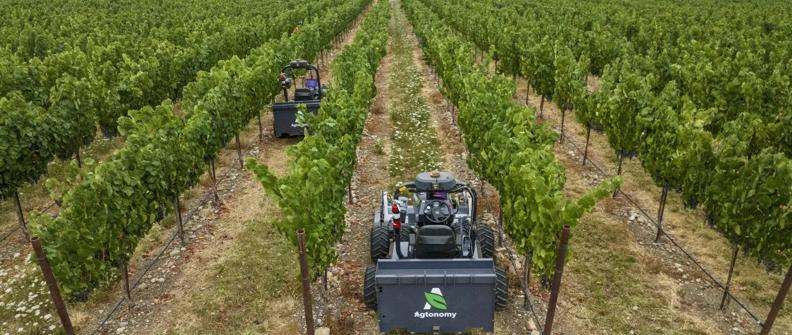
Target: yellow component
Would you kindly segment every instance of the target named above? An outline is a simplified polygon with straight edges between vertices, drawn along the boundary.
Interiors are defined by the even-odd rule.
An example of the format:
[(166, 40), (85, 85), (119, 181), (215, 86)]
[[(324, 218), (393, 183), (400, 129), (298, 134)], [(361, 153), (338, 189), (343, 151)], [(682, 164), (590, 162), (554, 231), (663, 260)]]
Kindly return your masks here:
[(407, 193), (408, 189), (404, 186), (402, 186), (399, 188), (399, 192), (402, 193)]

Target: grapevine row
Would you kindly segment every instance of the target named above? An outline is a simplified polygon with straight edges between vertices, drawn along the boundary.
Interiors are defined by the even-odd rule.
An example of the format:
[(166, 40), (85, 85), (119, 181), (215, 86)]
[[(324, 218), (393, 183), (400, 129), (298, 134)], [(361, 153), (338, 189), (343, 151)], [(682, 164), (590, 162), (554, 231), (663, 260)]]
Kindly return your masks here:
[(91, 40), (60, 51), (47, 54), (44, 58), (23, 59), (14, 54), (0, 52), (0, 143), (0, 200), (12, 196), (21, 186), (37, 181), (47, 170), (47, 163), (55, 157), (66, 160), (78, 154), (80, 149), (94, 141), (97, 122), (106, 132), (115, 133), (117, 119), (128, 111), (158, 104), (165, 98), (177, 98), (185, 84), (194, 79), (198, 71), (209, 69), (220, 60), (236, 55), (243, 55), (265, 42), (289, 32), (297, 23), (313, 13), (332, 6), (333, 2), (321, 2), (302, 5), (267, 19), (253, 13), (271, 12), (282, 4), (276, 0), (257, 5), (240, 17), (219, 22), (213, 26), (183, 37), (182, 46), (154, 37), (136, 39), (128, 36), (108, 45), (100, 45)]
[[(501, 71), (515, 75), (525, 75), (531, 86), (544, 97), (553, 98), (563, 109), (574, 109), (579, 120), (590, 127), (600, 123), (604, 127), (610, 144), (620, 156), (640, 155), (642, 165), (659, 186), (680, 190), (689, 206), (704, 205), (711, 223), (733, 243), (761, 258), (782, 265), (792, 262), (792, 165), (789, 158), (792, 151), (792, 81), (789, 74), (792, 69), (792, 41), (777, 21), (792, 15), (792, 8), (782, 7), (780, 13), (760, 24), (749, 15), (736, 15), (720, 12), (720, 20), (713, 26), (709, 21), (681, 24), (680, 20), (700, 20), (698, 16), (682, 13), (690, 8), (670, 8), (677, 15), (665, 15), (648, 8), (641, 9), (659, 17), (640, 16), (637, 23), (626, 17), (632, 10), (621, 5), (595, 5), (591, 7), (559, 1), (548, 8), (531, 6), (528, 2), (454, 0), (450, 2), (425, 0), (431, 9), (450, 21), (481, 48), (496, 54)], [(587, 92), (586, 81), (589, 72), (602, 74), (602, 87), (591, 95)], [(565, 12), (561, 23), (557, 23), (559, 12)], [(463, 13), (489, 13), (493, 15), (467, 15)], [(514, 23), (502, 30), (503, 22)], [(693, 43), (684, 37), (699, 38)]]
[(388, 1), (379, 1), (362, 24), (353, 43), (346, 47), (332, 64), (334, 81), (328, 95), (323, 99), (318, 114), (306, 117), (306, 121), (312, 130), (304, 139), (289, 150), (290, 162), (288, 175), (277, 177), (265, 166), (259, 164), (252, 158), (247, 161), (247, 167), (253, 172), (269, 194), (275, 198), (283, 213), (283, 218), (277, 220), (275, 224), (280, 232), (296, 244), (295, 231), (303, 228), (306, 232), (306, 245), (311, 266), (314, 271), (319, 272), (334, 262), (337, 256), (335, 246), (342, 236), (345, 225), (345, 212), (344, 197), (349, 186), (357, 158), (356, 149), (361, 137), (369, 106), (376, 96), (375, 77), (379, 63), (386, 51), (388, 22), (390, 17), (390, 6)]
[(442, 19), (418, 0), (407, 0), (405, 4), (409, 16), (421, 41), (424, 52), (443, 81), (443, 94), (459, 107), (459, 120), (465, 143), (470, 153), (468, 164), (482, 177), (493, 185), (499, 192), (505, 232), (512, 238), (518, 251), (531, 259), (533, 267), (538, 271), (550, 274), (555, 256), (559, 233), (564, 225), (574, 226), (583, 214), (594, 207), (595, 203), (612, 192), (621, 182), (619, 178), (608, 180), (577, 199), (571, 199), (564, 195), (565, 173), (563, 166), (554, 157), (553, 146), (558, 136), (546, 126), (535, 124), (533, 111), (521, 106), (512, 99), (516, 88), (508, 78), (490, 73), (476, 63), (473, 45), (443, 23)]
[(57, 2), (34, 2), (0, 1), (0, 22), (4, 23), (0, 30), (0, 47), (24, 60), (43, 58), (71, 49), (87, 50), (95, 46), (117, 45), (127, 51), (135, 54), (159, 43), (171, 43), (177, 46), (187, 46), (192, 44), (217, 43), (223, 39), (238, 40), (249, 38), (261, 33), (264, 24), (273, 19), (270, 12), (285, 8), (296, 3), (245, 0), (231, 3), (211, 0), (189, 0), (162, 2), (149, 0), (131, 1), (88, 0), (68, 0)]
[(119, 129), (127, 139), (127, 145), (108, 160), (103, 162), (77, 186), (65, 194), (60, 214), (57, 218), (41, 215), (34, 217), (30, 230), (42, 240), (56, 276), (67, 294), (88, 290), (110, 283), (115, 277), (115, 269), (127, 263), (140, 240), (153, 225), (160, 204), (172, 202), (196, 183), (207, 167), (207, 162), (215, 157), (230, 139), (277, 94), (279, 87), (276, 79), (282, 65), (294, 58), (312, 59), (322, 50), (330, 46), (333, 40), (366, 5), (369, 1), (355, 0), (336, 6), (301, 27), (300, 31), (262, 45), (243, 60), (236, 57), (221, 62), (209, 72), (201, 72), (197, 80), (186, 87), (182, 103), (187, 115), (183, 120), (174, 114), (172, 104), (167, 101), (156, 107), (146, 107), (133, 111), (119, 120)]

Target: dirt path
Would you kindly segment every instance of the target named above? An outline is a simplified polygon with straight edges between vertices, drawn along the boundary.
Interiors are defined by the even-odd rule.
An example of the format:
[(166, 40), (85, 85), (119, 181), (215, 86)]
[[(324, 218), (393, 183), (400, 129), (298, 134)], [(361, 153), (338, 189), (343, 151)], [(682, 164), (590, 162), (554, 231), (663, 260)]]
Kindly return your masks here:
[[(101, 329), (101, 333), (132, 334), (171, 333), (235, 333), (250, 327), (250, 331), (277, 334), (296, 333), (298, 323), (296, 294), (288, 283), (296, 278), (289, 278), (296, 265), (291, 246), (271, 225), (271, 221), (278, 218), (280, 212), (252, 175), (240, 169), (234, 141), (220, 153), (217, 167), (219, 203), (214, 202), (211, 183), (208, 179), (191, 192), (199, 195), (183, 206), (187, 212), (194, 212), (192, 218), (184, 224), (188, 242), (183, 246), (177, 239), (163, 251), (162, 256), (133, 291), (134, 308), (130, 311), (125, 303)], [(300, 139), (277, 139), (272, 137), (272, 114), (264, 112), (262, 119), (264, 138), (259, 142), (258, 122), (254, 119), (240, 136), (245, 156), (251, 157), (268, 166), (277, 174), (286, 174), (288, 165), (287, 148)], [(106, 312), (113, 308), (117, 298), (110, 302), (96, 304), (77, 312), (74, 317), (84, 330), (92, 330)], [(330, 52), (325, 55), (325, 65), (320, 68), (322, 79), (333, 80), (329, 65), (338, 53), (353, 40), (362, 18), (358, 18)], [(239, 297), (237, 290), (258, 291), (257, 301), (229, 301), (246, 297)], [(143, 255), (140, 268), (144, 268), (162, 247), (156, 247)], [(256, 320), (242, 320), (252, 314), (260, 315)], [(171, 237), (174, 227), (160, 234)], [(119, 286), (113, 295), (120, 298), (121, 290)], [(367, 8), (361, 17), (369, 13)]]
[[(708, 334), (715, 333), (739, 334), (757, 332), (758, 328), (748, 314), (732, 302), (723, 313), (718, 310), (722, 293), (681, 251), (664, 238), (658, 243), (654, 243), (657, 228), (623, 197), (603, 201), (592, 213), (584, 216), (571, 243), (573, 256), (569, 264), (568, 294), (561, 297), (574, 307), (572, 313), (598, 333), (617, 331)], [(731, 248), (715, 231), (704, 224), (702, 211), (685, 209), (679, 196), (672, 192), (665, 212), (664, 229), (696, 257), (719, 281), (725, 282)], [(566, 113), (565, 136), (569, 139), (555, 148), (556, 156), (565, 166), (567, 173), (566, 192), (577, 196), (606, 177), (589, 164), (581, 166), (587, 128), (574, 119), (574, 114)], [(751, 306), (758, 317), (763, 318), (781, 281), (780, 276), (767, 274), (755, 261), (744, 257), (738, 258), (733, 290), (742, 300), (763, 301), (764, 307)], [(625, 182), (622, 188), (653, 216), (659, 204), (660, 189), (644, 171), (638, 160), (625, 160), (623, 165)], [(617, 158), (608, 144), (606, 135), (592, 131), (587, 156), (608, 173), (616, 173)], [(544, 120), (560, 131), (561, 113), (556, 104), (546, 101), (544, 105)], [(538, 110), (541, 98), (529, 93), (528, 104)], [(517, 99), (526, 101), (525, 83), (520, 81)], [(790, 329), (789, 316), (776, 329)], [(592, 269), (592, 264), (601, 264), (597, 270)]]

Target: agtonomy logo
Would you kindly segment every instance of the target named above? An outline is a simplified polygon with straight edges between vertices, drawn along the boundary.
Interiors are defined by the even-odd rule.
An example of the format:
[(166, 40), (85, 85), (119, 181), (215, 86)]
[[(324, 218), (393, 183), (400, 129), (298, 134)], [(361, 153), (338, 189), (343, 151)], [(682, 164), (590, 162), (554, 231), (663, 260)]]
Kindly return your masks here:
[(433, 307), (440, 310), (447, 310), (447, 304), (445, 299), (443, 296), (442, 291), (438, 288), (434, 288), (429, 292), (425, 292), (424, 294), (426, 301), (424, 308), (424, 310), (429, 310)]
[[(432, 288), (431, 292), (424, 292), (425, 302), (424, 311), (428, 311), (432, 309), (443, 310), (447, 310), (448, 306), (442, 292), (439, 288)], [(450, 318), (454, 319), (458, 313), (454, 312), (421, 312), (417, 311), (414, 313), (414, 317), (423, 319), (426, 318)]]

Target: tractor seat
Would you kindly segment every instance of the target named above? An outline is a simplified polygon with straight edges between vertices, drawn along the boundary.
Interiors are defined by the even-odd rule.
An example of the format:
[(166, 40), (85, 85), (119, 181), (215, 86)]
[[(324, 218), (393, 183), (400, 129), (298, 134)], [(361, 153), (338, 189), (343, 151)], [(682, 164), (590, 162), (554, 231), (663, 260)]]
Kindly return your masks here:
[(297, 88), (295, 91), (294, 101), (304, 101), (315, 100), (314, 95), (315, 97), (315, 90), (314, 90), (307, 88)]
[(416, 258), (450, 258), (458, 255), (454, 230), (450, 227), (446, 225), (425, 225), (418, 229), (415, 245), (414, 244)]

